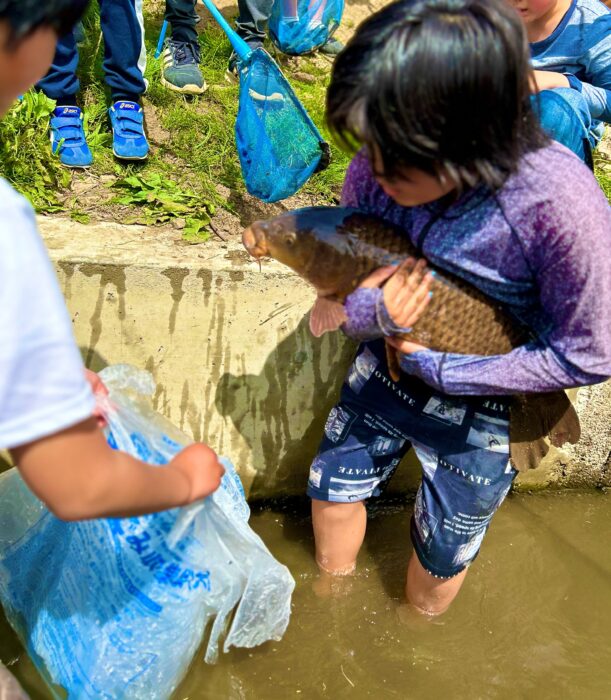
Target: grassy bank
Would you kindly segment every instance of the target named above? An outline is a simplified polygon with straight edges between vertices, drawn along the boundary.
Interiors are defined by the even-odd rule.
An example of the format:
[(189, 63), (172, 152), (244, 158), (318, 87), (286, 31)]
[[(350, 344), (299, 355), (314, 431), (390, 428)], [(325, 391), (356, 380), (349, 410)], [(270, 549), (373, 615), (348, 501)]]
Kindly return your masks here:
[[(146, 163), (125, 165), (113, 157), (107, 110), (109, 98), (105, 91), (102, 70), (103, 46), (95, 4), (85, 20), (86, 40), (80, 47), (81, 106), (85, 109), (88, 140), (94, 156), (94, 165), (86, 172), (71, 172), (60, 166), (49, 151), (48, 122), (54, 104), (40, 93), (30, 92), (0, 124), (0, 168), (18, 189), (27, 195), (39, 212), (50, 213), (64, 211), (77, 220), (118, 220), (152, 225), (173, 222), (184, 230), (187, 238), (204, 239), (209, 218), (217, 206), (237, 212), (248, 198), (242, 179), (234, 139), (234, 124), (237, 111), (239, 87), (225, 78), (231, 48), (224, 35), (211, 20), (199, 25), (203, 72), (209, 88), (201, 97), (184, 97), (168, 90), (160, 84), (160, 61), (154, 59), (155, 46), (162, 20), (161, 4), (147, 2), (145, 15), (148, 62), (146, 76), (150, 87), (143, 101), (147, 131), (151, 145), (151, 155)], [(283, 71), (321, 132), (328, 138), (324, 125), (324, 101), (331, 65), (329, 59), (320, 56), (291, 59), (279, 56)], [(312, 177), (301, 192), (315, 203), (336, 203), (348, 159), (333, 147), (333, 163), (327, 170)]]
[[(234, 141), (234, 124), (238, 103), (238, 86), (227, 81), (226, 70), (231, 48), (224, 35), (202, 11), (204, 21), (199, 25), (203, 72), (209, 87), (204, 96), (193, 98), (180, 96), (160, 84), (160, 62), (154, 59), (155, 46), (162, 20), (162, 2), (145, 3), (148, 91), (143, 101), (151, 152), (150, 158), (143, 164), (125, 165), (113, 158), (107, 110), (109, 98), (105, 91), (102, 70), (103, 46), (95, 2), (85, 20), (85, 41), (80, 48), (81, 104), (85, 110), (88, 139), (96, 161), (88, 172), (72, 172), (62, 167), (51, 154), (48, 137), (48, 121), (54, 104), (40, 93), (30, 92), (0, 124), (0, 169), (18, 189), (27, 195), (40, 213), (64, 212), (79, 221), (114, 220), (152, 225), (172, 223), (183, 231), (184, 239), (198, 242), (207, 239), (209, 219), (219, 207), (235, 213), (244, 212), (252, 202), (245, 191)], [(325, 137), (330, 140), (324, 125), (324, 106), (331, 65), (330, 59), (323, 56), (293, 58), (275, 55), (298, 96)], [(332, 164), (325, 172), (313, 176), (303, 189), (296, 204), (336, 203), (349, 158), (332, 146)], [(611, 159), (608, 151), (597, 155), (596, 173), (607, 196), (611, 201)]]

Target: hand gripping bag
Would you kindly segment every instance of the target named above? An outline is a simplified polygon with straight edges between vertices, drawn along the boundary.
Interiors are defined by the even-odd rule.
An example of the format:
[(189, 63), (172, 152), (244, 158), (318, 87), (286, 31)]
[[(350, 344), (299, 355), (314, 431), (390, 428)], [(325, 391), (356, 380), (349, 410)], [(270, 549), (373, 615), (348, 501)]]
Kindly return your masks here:
[[(15, 469), (0, 475), (0, 598), (9, 620), (55, 695), (60, 685), (70, 699), (155, 700), (168, 698), (181, 680), (206, 634), (205, 662), (215, 662), (220, 642), (225, 652), (232, 646), (251, 647), (282, 636), (289, 621), (293, 580), (287, 569), (275, 560), (248, 524), (249, 510), (240, 481), (230, 461), (222, 459), (226, 472), (218, 491), (201, 503), (144, 517), (66, 523), (54, 517), (27, 488)], [(100, 373), (111, 394), (100, 402), (108, 421), (107, 442), (152, 464), (163, 465), (190, 440), (151, 408), (149, 398), (155, 389), (151, 374), (120, 364)]]

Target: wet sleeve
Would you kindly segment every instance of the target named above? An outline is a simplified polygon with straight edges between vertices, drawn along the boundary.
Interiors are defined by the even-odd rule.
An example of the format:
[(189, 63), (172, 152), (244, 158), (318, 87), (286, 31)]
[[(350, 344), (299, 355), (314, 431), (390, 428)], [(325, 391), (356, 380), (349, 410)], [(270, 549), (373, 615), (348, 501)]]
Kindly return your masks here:
[[(448, 394), (484, 395), (550, 391), (601, 382), (611, 377), (611, 216), (611, 211), (604, 195), (593, 186), (587, 196), (578, 200), (562, 202), (562, 206), (546, 201), (528, 211), (516, 225), (532, 232), (525, 253), (536, 279), (541, 309), (547, 323), (548, 330), (540, 341), (516, 348), (508, 354), (490, 357), (462, 355), (424, 351), (401, 356), (401, 367), (405, 372), (417, 375), (430, 385)], [(582, 192), (589, 187), (577, 187)]]
[(91, 416), (94, 406), (94, 398), (84, 375), (83, 363), (72, 333), (72, 325), (53, 268), (37, 230), (34, 214), (29, 205), (1, 182), (0, 226), (0, 448), (13, 448), (58, 432)]

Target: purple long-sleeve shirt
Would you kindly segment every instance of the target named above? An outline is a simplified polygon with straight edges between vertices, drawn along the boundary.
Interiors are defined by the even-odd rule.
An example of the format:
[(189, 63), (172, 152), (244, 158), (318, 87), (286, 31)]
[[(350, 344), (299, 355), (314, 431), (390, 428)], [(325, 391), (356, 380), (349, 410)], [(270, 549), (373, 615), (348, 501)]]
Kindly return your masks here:
[(531, 329), (538, 340), (501, 355), (484, 357), (427, 351), (401, 356), (402, 370), (417, 376), (440, 391), (450, 394), (482, 395), (548, 391), (600, 382), (611, 376), (611, 208), (591, 172), (571, 152), (555, 143), (525, 156), (518, 170), (495, 194), (483, 189), (468, 191), (447, 208), (437, 203), (415, 207), (402, 207), (389, 198), (375, 180), (368, 160), (362, 152), (352, 160), (343, 188), (342, 204), (358, 208), (396, 223), (432, 264), (460, 276), (500, 303)]

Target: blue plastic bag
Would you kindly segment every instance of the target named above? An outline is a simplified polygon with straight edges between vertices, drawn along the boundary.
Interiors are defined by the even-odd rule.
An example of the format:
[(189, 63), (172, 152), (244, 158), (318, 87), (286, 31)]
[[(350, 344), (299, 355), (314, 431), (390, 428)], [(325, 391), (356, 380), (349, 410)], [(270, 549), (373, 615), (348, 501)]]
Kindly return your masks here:
[[(181, 681), (209, 626), (205, 660), (214, 663), (222, 636), (224, 652), (232, 646), (251, 647), (270, 639), (281, 639), (288, 623), (294, 582), (288, 570), (277, 562), (248, 525), (249, 511), (240, 481), (230, 461), (222, 459), (226, 470), (220, 489), (202, 503), (144, 517), (66, 523), (55, 518), (27, 488), (15, 469), (0, 475), (0, 597), (8, 618), (50, 686), (63, 686), (70, 698), (166, 700)], [(108, 443), (154, 464), (164, 464), (190, 440), (151, 408), (149, 398), (155, 389), (151, 375), (127, 366), (114, 366), (100, 373), (111, 394), (102, 404), (109, 426)]]
[(283, 53), (291, 55), (301, 55), (314, 51), (327, 43), (341, 23), (344, 6), (344, 0), (275, 0), (269, 22), (269, 31), (272, 41)]

